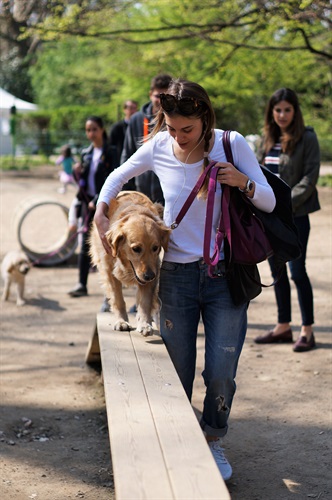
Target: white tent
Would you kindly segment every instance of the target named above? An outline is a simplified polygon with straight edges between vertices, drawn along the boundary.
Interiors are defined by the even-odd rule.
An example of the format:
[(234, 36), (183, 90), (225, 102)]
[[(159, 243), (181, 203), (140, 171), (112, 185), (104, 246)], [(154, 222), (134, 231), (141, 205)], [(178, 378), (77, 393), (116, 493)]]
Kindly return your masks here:
[(15, 106), (18, 113), (33, 111), (39, 108), (36, 105), (18, 98), (17, 98), (8, 92), (0, 88), (0, 155), (7, 155), (12, 153), (12, 139), (10, 133), (10, 110), (12, 106)]

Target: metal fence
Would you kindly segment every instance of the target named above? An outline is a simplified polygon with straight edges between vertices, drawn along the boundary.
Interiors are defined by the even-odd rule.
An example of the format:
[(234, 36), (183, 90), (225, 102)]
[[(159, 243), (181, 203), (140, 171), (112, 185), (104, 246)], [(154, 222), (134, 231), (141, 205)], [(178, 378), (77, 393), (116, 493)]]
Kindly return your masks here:
[[(66, 144), (71, 146), (73, 155), (78, 155), (81, 149), (89, 144), (84, 130), (56, 131), (45, 130), (36, 132), (30, 131), (18, 132), (16, 140), (16, 150), (17, 154), (23, 154), (28, 155), (39, 154), (48, 157), (55, 154), (59, 154), (61, 146)], [(332, 139), (320, 139), (321, 161), (328, 162), (332, 162)]]
[(45, 130), (35, 133), (23, 132), (19, 132), (17, 136), (17, 154), (31, 155), (38, 154), (48, 157), (55, 154), (59, 154), (60, 150), (63, 145), (70, 145), (73, 155), (78, 154), (82, 148), (89, 144), (84, 131), (53, 131)]

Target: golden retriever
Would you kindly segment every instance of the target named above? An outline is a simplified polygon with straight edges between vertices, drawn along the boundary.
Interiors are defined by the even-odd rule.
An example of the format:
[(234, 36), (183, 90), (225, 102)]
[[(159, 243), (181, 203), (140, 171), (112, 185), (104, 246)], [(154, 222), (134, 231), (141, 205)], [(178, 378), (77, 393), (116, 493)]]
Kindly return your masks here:
[(1, 265), (1, 272), (4, 283), (4, 290), (2, 296), (2, 301), (8, 301), (10, 294), (10, 288), (12, 283), (16, 283), (17, 298), (16, 303), (19, 307), (25, 304), (24, 296), (25, 276), (30, 269), (31, 265), (26, 255), (22, 251), (14, 250), (9, 252), (5, 255)]
[(90, 253), (93, 264), (97, 266), (100, 273), (101, 282), (111, 307), (112, 312), (116, 318), (113, 328), (121, 331), (133, 329), (129, 323), (123, 294), (122, 285), (137, 285), (136, 303), (137, 307), (137, 330), (145, 336), (153, 334), (152, 315), (158, 308), (158, 283), (160, 267), (160, 253), (162, 249), (167, 250), (171, 230), (164, 223), (161, 218), (163, 209), (161, 205), (152, 203), (148, 197), (141, 193), (132, 191), (123, 191), (110, 203), (109, 212), (110, 225), (106, 237), (112, 251), (112, 255), (106, 253), (94, 224), (90, 235)]

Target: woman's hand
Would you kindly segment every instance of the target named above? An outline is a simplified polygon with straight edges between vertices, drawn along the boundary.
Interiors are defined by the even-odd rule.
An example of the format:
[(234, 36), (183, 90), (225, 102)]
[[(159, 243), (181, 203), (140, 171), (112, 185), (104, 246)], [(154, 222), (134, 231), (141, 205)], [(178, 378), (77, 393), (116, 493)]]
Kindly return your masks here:
[(112, 254), (112, 251), (108, 243), (105, 235), (109, 228), (109, 220), (107, 215), (109, 208), (107, 204), (102, 202), (97, 205), (96, 212), (94, 217), (94, 221), (98, 231), (101, 240), (105, 250), (107, 253)]
[(82, 170), (82, 164), (79, 162), (78, 162), (73, 165), (73, 169), (76, 175), (77, 173), (77, 175), (81, 174)]
[[(222, 162), (218, 162), (215, 166), (220, 168), (217, 175), (217, 180), (221, 185), (226, 184), (232, 187), (237, 187), (243, 191), (246, 187), (249, 179), (247, 175), (242, 173), (235, 167), (230, 163)], [(251, 198), (253, 197), (255, 191), (255, 187), (253, 185), (253, 190), (246, 194)]]
[(94, 201), (90, 201), (88, 205), (88, 209), (93, 212), (94, 210), (95, 212), (96, 206), (95, 204)]
[(79, 183), (81, 175), (82, 170), (82, 166), (80, 162), (78, 162), (73, 165), (73, 176), (75, 180), (76, 183)]

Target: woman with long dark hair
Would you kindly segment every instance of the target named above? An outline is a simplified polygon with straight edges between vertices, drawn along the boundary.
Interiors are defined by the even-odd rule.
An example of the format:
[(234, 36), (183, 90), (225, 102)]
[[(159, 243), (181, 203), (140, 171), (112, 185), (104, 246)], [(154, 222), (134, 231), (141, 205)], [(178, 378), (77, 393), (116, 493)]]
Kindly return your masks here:
[[(68, 292), (71, 297), (79, 297), (88, 295), (87, 284), (89, 271), (91, 264), (88, 241), (90, 233), (90, 227), (95, 211), (97, 200), (101, 189), (106, 178), (117, 166), (117, 157), (115, 148), (109, 145), (107, 135), (102, 118), (95, 116), (91, 116), (86, 119), (85, 127), (86, 135), (91, 144), (82, 150), (80, 162), (74, 168), (74, 176), (78, 180), (79, 190), (72, 206), (70, 213), (73, 211), (80, 212), (75, 214), (81, 218), (86, 226), (87, 230), (82, 233), (82, 241), (78, 264), (79, 270), (79, 279), (77, 284), (73, 289)], [(69, 229), (73, 230), (73, 226)]]
[[(292, 203), (295, 223), (297, 227), (302, 248), (302, 256), (296, 260), (289, 262), (290, 275), (296, 286), (302, 321), (300, 334), (292, 349), (296, 352), (301, 352), (313, 349), (316, 345), (312, 326), (314, 322), (314, 308), (312, 287), (306, 269), (306, 255), (310, 229), (309, 214), (320, 209), (316, 186), (319, 175), (320, 161), (320, 153), (317, 137), (312, 127), (305, 127), (297, 96), (293, 90), (286, 88), (281, 88), (272, 95), (266, 107), (263, 143), (262, 150), (258, 156), (259, 161), (272, 171), (281, 177), (291, 188)], [(275, 327), (264, 335), (256, 338), (255, 343), (261, 343), (293, 342), (293, 335), (291, 327), (291, 290), (286, 264), (280, 279), (275, 286), (275, 292), (278, 311), (278, 321)], [(276, 277), (273, 256), (269, 261), (273, 277)]]

